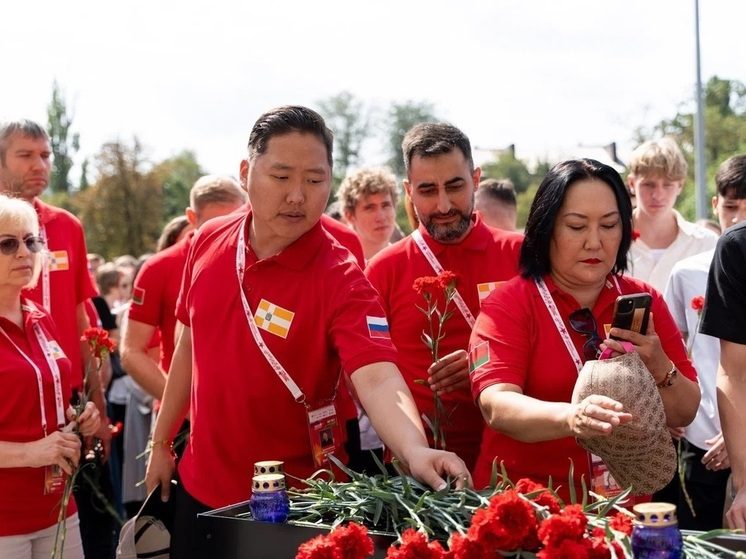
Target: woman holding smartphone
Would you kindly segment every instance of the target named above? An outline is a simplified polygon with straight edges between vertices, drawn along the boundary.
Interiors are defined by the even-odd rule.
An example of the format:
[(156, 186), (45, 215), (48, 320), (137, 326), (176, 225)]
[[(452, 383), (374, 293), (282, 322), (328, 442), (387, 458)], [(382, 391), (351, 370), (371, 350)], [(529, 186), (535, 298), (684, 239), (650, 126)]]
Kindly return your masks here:
[[(503, 285), (484, 301), (470, 340), (471, 390), (488, 424), (474, 474), (475, 487), (488, 483), (494, 459), (504, 463), (511, 480), (527, 477), (545, 485), (551, 475), (555, 485), (562, 484), (561, 496), (568, 497), (568, 472), (572, 460), (576, 492), (581, 495), (581, 476), (590, 481), (591, 467), (589, 455), (575, 440), (609, 435), (618, 425), (635, 420), (620, 403), (602, 395), (591, 395), (577, 404), (569, 403), (578, 374), (585, 360), (595, 359), (605, 347), (615, 354), (626, 352), (621, 340), (632, 344), (653, 377), (662, 398), (669, 427), (687, 425), (695, 416), (700, 396), (695, 371), (686, 354), (682, 338), (660, 294), (644, 282), (624, 276), (632, 234), (630, 198), (618, 173), (610, 167), (590, 159), (563, 161), (552, 168), (542, 182), (530, 210), (520, 259), (521, 275)], [(646, 333), (610, 328), (615, 301), (621, 294), (648, 293), (652, 296), (651, 315)]]

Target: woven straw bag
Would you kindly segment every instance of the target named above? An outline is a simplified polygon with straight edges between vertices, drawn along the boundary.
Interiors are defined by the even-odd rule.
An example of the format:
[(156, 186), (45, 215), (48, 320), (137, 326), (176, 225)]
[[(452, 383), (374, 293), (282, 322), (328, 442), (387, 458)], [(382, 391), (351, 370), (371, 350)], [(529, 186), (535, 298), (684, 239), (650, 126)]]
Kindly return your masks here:
[(631, 487), (634, 495), (650, 494), (663, 488), (671, 481), (676, 470), (676, 454), (670, 434), (667, 428), (663, 403), (653, 378), (637, 353), (633, 351), (611, 359), (587, 361), (578, 375), (571, 402), (576, 403), (593, 394), (606, 396), (622, 403), (625, 411), (634, 415), (633, 420), (614, 429), (611, 435), (577, 440), (580, 445), (603, 460), (613, 477), (622, 488)]

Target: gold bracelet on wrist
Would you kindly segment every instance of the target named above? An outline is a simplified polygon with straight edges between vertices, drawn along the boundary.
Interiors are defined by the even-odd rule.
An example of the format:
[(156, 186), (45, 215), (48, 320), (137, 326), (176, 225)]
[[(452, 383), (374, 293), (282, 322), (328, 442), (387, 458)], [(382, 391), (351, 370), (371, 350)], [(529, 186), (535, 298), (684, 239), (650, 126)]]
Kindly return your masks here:
[(147, 450), (151, 451), (157, 446), (162, 446), (167, 449), (172, 453), (174, 452), (173, 447), (173, 442), (167, 439), (158, 440), (148, 439)]
[(672, 368), (666, 375), (662, 381), (656, 384), (657, 387), (662, 389), (663, 388), (669, 387), (674, 384), (674, 380), (678, 374), (678, 371), (675, 365), (676, 364), (672, 364)]

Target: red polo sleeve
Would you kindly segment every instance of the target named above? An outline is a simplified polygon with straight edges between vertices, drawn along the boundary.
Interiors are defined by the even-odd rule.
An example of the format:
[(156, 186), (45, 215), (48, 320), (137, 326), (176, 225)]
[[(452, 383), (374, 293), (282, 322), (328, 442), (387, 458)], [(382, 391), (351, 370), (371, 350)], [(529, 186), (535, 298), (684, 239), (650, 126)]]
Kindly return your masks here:
[(160, 314), (162, 310), (163, 291), (166, 285), (167, 278), (158, 277), (151, 262), (147, 262), (143, 267), (137, 277), (134, 286), (132, 303), (129, 310), (129, 318), (149, 325), (156, 326), (160, 325)]
[(350, 270), (349, 276), (354, 278), (348, 287), (337, 289), (333, 293), (345, 293), (345, 297), (337, 297), (338, 302), (332, 322), (330, 334), (334, 345), (337, 349), (344, 369), (348, 374), (352, 374), (362, 366), (385, 361), (396, 363), (397, 353), (391, 341), (387, 321), (377, 293), (364, 277), (359, 269)]
[(473, 398), (477, 399), (482, 390), (493, 384), (504, 383), (514, 384), (523, 388), (526, 373), (529, 369), (530, 344), (533, 322), (529, 315), (529, 309), (521, 283), (511, 280), (484, 301), (470, 338), (470, 360), (475, 367), (470, 376)]

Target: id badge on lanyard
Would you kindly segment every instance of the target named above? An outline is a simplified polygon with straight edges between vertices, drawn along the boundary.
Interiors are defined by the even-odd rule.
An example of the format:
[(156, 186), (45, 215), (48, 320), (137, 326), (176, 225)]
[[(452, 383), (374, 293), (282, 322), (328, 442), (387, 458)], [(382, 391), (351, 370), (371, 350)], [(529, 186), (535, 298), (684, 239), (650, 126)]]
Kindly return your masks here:
[(48, 495), (61, 494), (65, 485), (66, 474), (59, 465), (49, 465), (44, 468), (44, 483), (43, 494)]
[(608, 468), (601, 458), (594, 454), (588, 452), (589, 460), (589, 464), (591, 475), (591, 485), (590, 490), (606, 498), (611, 498), (620, 494), (624, 489), (618, 484), (609, 471)]
[(317, 468), (329, 466), (329, 455), (334, 454), (337, 448), (342, 442), (340, 429), (335, 406), (333, 402), (316, 408), (310, 406), (306, 408), (308, 428), (314, 464)]

